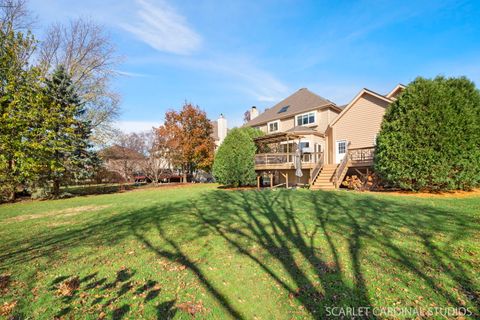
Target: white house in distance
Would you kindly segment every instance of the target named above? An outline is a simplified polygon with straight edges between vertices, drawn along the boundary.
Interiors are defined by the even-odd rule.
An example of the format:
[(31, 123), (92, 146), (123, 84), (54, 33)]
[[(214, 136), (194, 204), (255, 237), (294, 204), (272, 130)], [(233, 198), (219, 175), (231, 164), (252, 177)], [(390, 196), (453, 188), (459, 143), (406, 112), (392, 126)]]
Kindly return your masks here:
[(211, 121), (212, 127), (213, 127), (213, 131), (212, 136), (215, 142), (215, 149), (219, 149), (218, 148), (226, 137), (228, 131), (228, 127), (227, 120), (222, 113), (219, 117), (216, 121)]

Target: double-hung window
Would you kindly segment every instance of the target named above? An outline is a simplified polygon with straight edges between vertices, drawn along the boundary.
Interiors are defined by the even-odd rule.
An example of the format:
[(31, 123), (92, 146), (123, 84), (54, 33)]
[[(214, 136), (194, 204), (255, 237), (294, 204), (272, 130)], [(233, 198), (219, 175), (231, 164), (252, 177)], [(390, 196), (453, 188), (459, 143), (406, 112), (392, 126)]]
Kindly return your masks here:
[(306, 125), (313, 124), (316, 122), (316, 117), (315, 112), (308, 112), (310, 113), (300, 114), (302, 115), (297, 115), (296, 120), (297, 127), (298, 126), (302, 126)]
[(268, 125), (268, 132), (277, 132), (279, 129), (279, 121), (277, 120), (278, 121), (269, 122)]

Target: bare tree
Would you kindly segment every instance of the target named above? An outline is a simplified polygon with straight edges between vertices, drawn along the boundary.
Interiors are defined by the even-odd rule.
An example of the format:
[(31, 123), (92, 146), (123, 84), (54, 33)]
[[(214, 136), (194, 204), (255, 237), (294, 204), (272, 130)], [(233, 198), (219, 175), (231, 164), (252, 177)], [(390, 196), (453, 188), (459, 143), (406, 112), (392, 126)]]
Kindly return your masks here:
[(5, 32), (8, 32), (12, 30), (22, 31), (31, 29), (33, 26), (36, 20), (28, 9), (26, 0), (0, 0), (0, 29)]
[(170, 172), (170, 162), (168, 158), (169, 153), (167, 149), (166, 144), (161, 135), (158, 134), (157, 129), (153, 128), (151, 131), (143, 134), (144, 140), (144, 154), (146, 154), (146, 157), (142, 167), (144, 173), (152, 182), (156, 183), (160, 180), (161, 176), (165, 173)]
[(92, 21), (80, 18), (71, 21), (68, 25), (58, 23), (53, 25), (48, 29), (45, 39), (41, 42), (39, 56), (41, 68), (45, 74), (62, 64), (71, 76), (75, 86), (79, 89), (79, 93), (86, 105), (86, 117), (92, 124), (95, 142), (100, 143), (110, 131), (110, 123), (118, 116), (120, 98), (118, 93), (111, 89), (111, 81), (116, 75), (115, 68), (120, 62), (120, 57), (116, 55), (115, 49), (109, 37), (101, 26)]
[(123, 177), (124, 180), (130, 182), (134, 180), (134, 176), (143, 170), (143, 164), (146, 158), (144, 151), (144, 139), (140, 134), (132, 133), (131, 134), (119, 133), (113, 146), (104, 149), (99, 152), (100, 156), (104, 161), (107, 170), (118, 174)]

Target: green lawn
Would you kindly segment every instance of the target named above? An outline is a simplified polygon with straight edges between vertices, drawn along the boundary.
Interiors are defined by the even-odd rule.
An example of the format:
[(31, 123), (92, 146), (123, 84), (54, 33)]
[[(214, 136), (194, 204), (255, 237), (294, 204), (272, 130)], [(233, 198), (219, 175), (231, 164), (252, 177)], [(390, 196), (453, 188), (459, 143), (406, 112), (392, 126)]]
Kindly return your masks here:
[(378, 308), (384, 307), (401, 308), (466, 307), (478, 316), (480, 307), (480, 197), (452, 198), (423, 198), (347, 192), (327, 192), (302, 190), (260, 191), (219, 191), (215, 185), (195, 185), (187, 187), (140, 190), (116, 194), (82, 197), (57, 201), (27, 202), (0, 206), (0, 272), (3, 276), (0, 286), (0, 306), (5, 314), (14, 306), (8, 317), (43, 319), (63, 318), (70, 319), (146, 319), (191, 318), (190, 312), (199, 318), (289, 319), (326, 318), (334, 306)]

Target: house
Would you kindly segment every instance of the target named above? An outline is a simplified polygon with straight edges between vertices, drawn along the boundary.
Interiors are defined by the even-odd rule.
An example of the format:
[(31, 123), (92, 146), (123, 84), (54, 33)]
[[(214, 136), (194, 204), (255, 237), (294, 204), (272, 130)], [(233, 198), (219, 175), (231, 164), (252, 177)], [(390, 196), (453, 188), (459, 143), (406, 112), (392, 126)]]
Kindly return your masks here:
[[(257, 108), (253, 107), (250, 112), (250, 120), (245, 126), (256, 127), (267, 134), (255, 140), (259, 151), (255, 158), (255, 168), (259, 181), (268, 181), (271, 186), (277, 185), (310, 184), (312, 189), (329, 189), (338, 188), (349, 170), (355, 170), (359, 172), (366, 170), (371, 170), (376, 139), (387, 106), (396, 99), (405, 87), (399, 84), (389, 94), (383, 95), (367, 89), (362, 89), (346, 106), (338, 106), (333, 102), (315, 94), (304, 87), (259, 115)], [(300, 157), (302, 176), (297, 178), (295, 164), (296, 157)]]
[(142, 171), (142, 163), (146, 160), (145, 156), (138, 152), (129, 148), (117, 145), (113, 145), (104, 149), (99, 152), (99, 157), (103, 160), (106, 171), (110, 173), (115, 173), (117, 177), (116, 182), (132, 182), (135, 180), (135, 176)]

